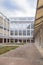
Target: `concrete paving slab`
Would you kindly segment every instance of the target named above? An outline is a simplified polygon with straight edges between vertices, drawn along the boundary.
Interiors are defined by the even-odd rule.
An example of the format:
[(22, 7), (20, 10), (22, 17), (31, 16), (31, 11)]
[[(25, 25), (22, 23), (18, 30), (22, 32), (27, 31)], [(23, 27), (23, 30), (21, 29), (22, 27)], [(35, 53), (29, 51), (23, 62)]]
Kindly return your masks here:
[(0, 65), (43, 65), (43, 60), (41, 55), (37, 48), (36, 48), (34, 44), (27, 44), (23, 45), (23, 46), (18, 48), (14, 50), (12, 50), (0, 56)]

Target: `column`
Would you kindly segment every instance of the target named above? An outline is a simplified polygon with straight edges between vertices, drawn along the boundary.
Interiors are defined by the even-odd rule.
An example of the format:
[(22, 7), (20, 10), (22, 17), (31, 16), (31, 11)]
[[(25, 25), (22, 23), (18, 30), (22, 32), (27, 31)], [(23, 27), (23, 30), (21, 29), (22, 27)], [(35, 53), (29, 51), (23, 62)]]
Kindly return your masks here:
[(19, 38), (17, 43), (21, 43), (19, 41)]
[(31, 44), (31, 40), (30, 38), (30, 42)]
[(26, 38), (26, 42), (27, 44), (27, 40)]
[(3, 45), (4, 43), (4, 37), (3, 39)]
[(13, 42), (15, 43), (15, 39), (13, 39), (14, 41)]
[(23, 44), (23, 39), (22, 42)]
[(30, 44), (31, 42), (31, 22), (30, 24)]
[(3, 44), (4, 42), (4, 16), (3, 18)]
[(31, 22), (30, 24), (30, 38), (31, 36)]
[(19, 35), (19, 22), (18, 24), (18, 37)]
[(7, 29), (9, 29), (8, 36), (10, 40), (10, 20), (9, 22), (9, 26), (8, 24), (9, 28)]
[(8, 39), (6, 37), (6, 43), (8, 43)]
[(9, 38), (9, 42), (10, 44), (10, 40)]

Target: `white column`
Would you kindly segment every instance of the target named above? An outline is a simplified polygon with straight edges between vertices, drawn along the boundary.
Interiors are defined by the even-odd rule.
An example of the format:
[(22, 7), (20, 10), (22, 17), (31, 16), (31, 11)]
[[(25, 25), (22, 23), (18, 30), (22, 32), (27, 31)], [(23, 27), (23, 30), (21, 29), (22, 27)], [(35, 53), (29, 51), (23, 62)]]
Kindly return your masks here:
[(19, 35), (19, 22), (18, 24), (18, 37)]
[(10, 20), (9, 22), (9, 44), (10, 42)]
[(6, 37), (6, 43), (8, 43), (8, 39)]
[(23, 39), (22, 42), (23, 44)]
[(30, 44), (31, 42), (31, 22), (30, 24)]
[(8, 26), (8, 21), (6, 19), (6, 43), (8, 43), (8, 38), (7, 40), (8, 34), (8, 30), (7, 32)]
[(14, 41), (13, 42), (15, 43), (15, 39), (13, 39)]
[(31, 36), (31, 22), (30, 24), (30, 38)]
[(17, 43), (21, 43), (19, 41), (19, 38)]
[(26, 38), (26, 42), (27, 44), (27, 40)]
[[(23, 29), (22, 30), (22, 37), (23, 35)], [(23, 28), (23, 23), (22, 22), (22, 26)]]
[(10, 40), (9, 38), (9, 42), (10, 44)]
[(31, 40), (30, 38), (30, 42), (31, 44)]
[(3, 39), (3, 45), (4, 43), (4, 37)]
[(3, 44), (4, 42), (4, 16), (3, 18)]
[(22, 37), (23, 35), (23, 28), (22, 30)]

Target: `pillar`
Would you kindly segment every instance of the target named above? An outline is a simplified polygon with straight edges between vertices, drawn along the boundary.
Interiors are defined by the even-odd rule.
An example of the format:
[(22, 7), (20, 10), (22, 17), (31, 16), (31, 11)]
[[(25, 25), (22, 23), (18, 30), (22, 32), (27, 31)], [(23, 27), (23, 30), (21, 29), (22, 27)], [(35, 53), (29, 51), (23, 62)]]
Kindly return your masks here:
[(30, 42), (31, 44), (31, 40), (30, 38)]
[(4, 37), (3, 39), (3, 45), (4, 43)]
[(23, 44), (23, 39), (22, 42)]
[(26, 38), (26, 42), (27, 44), (27, 40)]
[(17, 43), (21, 43), (19, 41), (19, 38)]
[(6, 37), (6, 43), (8, 43), (8, 39)]
[(10, 40), (9, 38), (9, 42), (10, 44)]
[(15, 43), (15, 38), (13, 42)]
[[(4, 16), (3, 18), (3, 38), (4, 36)], [(4, 43), (4, 37), (3, 39), (3, 45)]]

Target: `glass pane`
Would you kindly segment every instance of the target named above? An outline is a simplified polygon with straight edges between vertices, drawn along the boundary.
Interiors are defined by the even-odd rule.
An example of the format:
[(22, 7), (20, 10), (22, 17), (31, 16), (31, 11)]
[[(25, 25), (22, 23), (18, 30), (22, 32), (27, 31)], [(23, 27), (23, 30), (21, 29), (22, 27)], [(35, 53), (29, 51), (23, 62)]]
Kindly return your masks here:
[(31, 30), (31, 36), (33, 36), (34, 32), (34, 30)]
[(18, 30), (15, 30), (15, 35), (18, 35)]
[(19, 35), (22, 35), (22, 30), (19, 30)]
[(27, 35), (30, 35), (30, 30), (27, 30)]
[(23, 35), (26, 35), (26, 30), (23, 30)]
[(27, 29), (30, 29), (30, 25), (28, 25)]
[(12, 30), (10, 34), (13, 35), (14, 33)]
[(31, 29), (34, 29), (34, 24), (31, 24)]

